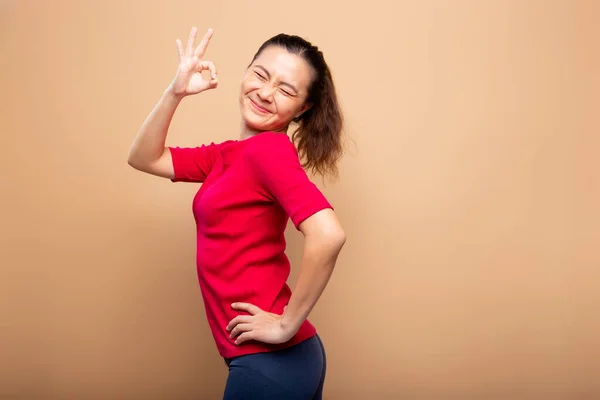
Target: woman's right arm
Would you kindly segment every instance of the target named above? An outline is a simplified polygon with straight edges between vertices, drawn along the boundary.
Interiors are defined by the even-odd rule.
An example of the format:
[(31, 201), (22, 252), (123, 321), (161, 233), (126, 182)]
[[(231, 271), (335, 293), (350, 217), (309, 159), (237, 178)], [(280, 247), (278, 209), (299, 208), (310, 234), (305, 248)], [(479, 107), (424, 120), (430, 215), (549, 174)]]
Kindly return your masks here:
[(167, 133), (172, 119), (176, 109), (183, 97), (175, 95), (170, 87), (164, 93), (157, 104), (142, 125), (137, 134), (129, 151), (128, 164), (137, 170), (161, 177), (170, 179), (174, 179), (174, 170), (170, 150), (165, 146)]
[[(174, 179), (175, 174), (170, 150), (165, 146), (167, 133), (175, 111), (182, 99), (186, 96), (200, 93), (206, 90), (213, 89), (218, 86), (216, 70), (212, 62), (201, 60), (213, 33), (210, 28), (198, 46), (194, 51), (193, 47), (197, 32), (195, 26), (191, 31), (185, 51), (180, 40), (176, 41), (179, 57), (179, 66), (175, 78), (161, 97), (159, 101), (140, 128), (129, 151), (128, 164), (137, 170), (165, 178)], [(204, 70), (210, 71), (211, 77), (207, 79), (201, 76)]]

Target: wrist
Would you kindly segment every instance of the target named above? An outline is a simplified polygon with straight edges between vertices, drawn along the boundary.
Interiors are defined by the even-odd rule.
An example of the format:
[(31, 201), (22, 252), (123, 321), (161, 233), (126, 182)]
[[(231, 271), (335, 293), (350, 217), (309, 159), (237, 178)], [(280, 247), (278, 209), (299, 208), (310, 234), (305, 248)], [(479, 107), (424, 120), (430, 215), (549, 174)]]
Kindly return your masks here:
[(300, 328), (302, 324), (303, 321), (298, 319), (291, 318), (291, 317), (284, 314), (281, 319), (280, 322), (281, 327), (283, 331), (287, 333), (290, 338), (295, 335)]
[(169, 85), (167, 89), (165, 91), (163, 95), (170, 101), (179, 102), (186, 96), (185, 93), (176, 93), (172, 85)]

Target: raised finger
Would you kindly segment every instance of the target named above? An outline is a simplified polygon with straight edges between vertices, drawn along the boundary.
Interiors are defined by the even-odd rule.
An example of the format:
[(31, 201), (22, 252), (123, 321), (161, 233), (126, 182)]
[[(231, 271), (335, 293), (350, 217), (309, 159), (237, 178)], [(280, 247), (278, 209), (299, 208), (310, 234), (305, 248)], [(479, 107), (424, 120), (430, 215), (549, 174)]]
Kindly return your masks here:
[(213, 30), (209, 28), (194, 53), (195, 57), (202, 58), (204, 54), (212, 36), (214, 31)]
[(181, 40), (177, 39), (176, 42), (178, 53), (180, 63), (182, 62), (184, 57), (184, 53), (183, 46)]
[(193, 56), (192, 55), (192, 51), (197, 33), (197, 28), (193, 27), (190, 32), (186, 49), (186, 51), (185, 55), (189, 57)]

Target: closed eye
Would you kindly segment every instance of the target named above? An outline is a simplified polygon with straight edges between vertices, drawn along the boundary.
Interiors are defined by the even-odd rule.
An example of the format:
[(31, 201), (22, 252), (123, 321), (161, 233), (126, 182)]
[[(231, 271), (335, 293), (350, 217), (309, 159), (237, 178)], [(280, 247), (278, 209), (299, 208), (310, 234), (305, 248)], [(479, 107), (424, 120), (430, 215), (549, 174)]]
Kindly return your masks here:
[(261, 80), (265, 80), (266, 79), (263, 75), (258, 72), (255, 71), (255, 73)]

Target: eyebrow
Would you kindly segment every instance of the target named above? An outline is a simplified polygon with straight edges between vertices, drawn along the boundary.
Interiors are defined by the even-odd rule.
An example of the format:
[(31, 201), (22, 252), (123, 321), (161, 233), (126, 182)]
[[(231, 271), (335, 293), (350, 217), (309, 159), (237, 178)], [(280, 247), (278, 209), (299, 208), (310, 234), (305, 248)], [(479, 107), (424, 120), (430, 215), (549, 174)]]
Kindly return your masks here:
[[(288, 82), (280, 81), (280, 84), (283, 85), (290, 87), (291, 89), (295, 91), (295, 93), (299, 93), (298, 89)], [(260, 65), (256, 65), (255, 67), (260, 69), (266, 74), (268, 79), (272, 78), (271, 77), (271, 76), (267, 69)]]

